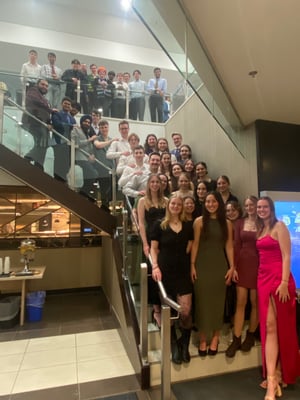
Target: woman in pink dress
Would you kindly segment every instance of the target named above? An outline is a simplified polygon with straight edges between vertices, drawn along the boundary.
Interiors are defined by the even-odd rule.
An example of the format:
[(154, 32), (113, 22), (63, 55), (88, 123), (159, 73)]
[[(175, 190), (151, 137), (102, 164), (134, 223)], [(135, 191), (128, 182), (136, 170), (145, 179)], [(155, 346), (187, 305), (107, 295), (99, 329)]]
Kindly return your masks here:
[(272, 400), (281, 395), (280, 381), (290, 384), (294, 384), (296, 379), (300, 374), (300, 359), (296, 329), (296, 289), (294, 280), (290, 270), (291, 241), (287, 227), (281, 222), (276, 219), (273, 201), (268, 197), (262, 197), (257, 204), (257, 211), (259, 227), (258, 232), (257, 247), (259, 254), (258, 289), (259, 316), (261, 333), (262, 353), (263, 373), (267, 378), (267, 388), (265, 400)]

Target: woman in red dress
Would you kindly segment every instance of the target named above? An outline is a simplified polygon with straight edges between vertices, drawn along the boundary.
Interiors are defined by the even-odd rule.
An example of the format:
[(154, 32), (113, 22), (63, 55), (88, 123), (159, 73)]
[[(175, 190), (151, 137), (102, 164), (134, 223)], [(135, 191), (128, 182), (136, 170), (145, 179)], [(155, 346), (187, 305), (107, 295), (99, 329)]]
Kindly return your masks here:
[(261, 333), (262, 353), (263, 373), (267, 378), (267, 388), (265, 400), (272, 400), (281, 395), (280, 381), (290, 384), (294, 384), (296, 379), (300, 374), (300, 359), (296, 329), (296, 289), (294, 280), (290, 270), (291, 242), (289, 232), (284, 223), (277, 220), (273, 201), (268, 197), (262, 197), (257, 204), (257, 211), (259, 227), (258, 232), (257, 248), (259, 253), (258, 291), (259, 316)]

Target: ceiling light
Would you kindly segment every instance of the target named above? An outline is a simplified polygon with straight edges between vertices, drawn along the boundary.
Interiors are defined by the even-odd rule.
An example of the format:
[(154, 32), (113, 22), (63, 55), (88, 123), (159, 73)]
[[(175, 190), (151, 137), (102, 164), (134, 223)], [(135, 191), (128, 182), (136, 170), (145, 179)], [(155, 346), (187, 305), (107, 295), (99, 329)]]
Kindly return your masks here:
[(132, 1), (130, 0), (121, 0), (121, 5), (124, 10), (127, 11), (131, 8), (131, 5)]

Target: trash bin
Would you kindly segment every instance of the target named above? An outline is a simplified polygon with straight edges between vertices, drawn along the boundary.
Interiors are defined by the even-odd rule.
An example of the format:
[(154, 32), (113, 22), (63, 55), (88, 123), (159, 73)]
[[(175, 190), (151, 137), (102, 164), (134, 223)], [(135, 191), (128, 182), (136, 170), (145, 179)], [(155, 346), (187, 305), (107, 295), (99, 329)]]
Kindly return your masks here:
[(20, 296), (10, 296), (4, 298), (0, 300), (0, 329), (9, 329), (13, 327), (18, 323), (20, 307)]
[(46, 292), (44, 291), (38, 291), (36, 292), (31, 292), (26, 295), (26, 313), (27, 321), (30, 322), (36, 322), (41, 320), (42, 319), (43, 307), (45, 300)]

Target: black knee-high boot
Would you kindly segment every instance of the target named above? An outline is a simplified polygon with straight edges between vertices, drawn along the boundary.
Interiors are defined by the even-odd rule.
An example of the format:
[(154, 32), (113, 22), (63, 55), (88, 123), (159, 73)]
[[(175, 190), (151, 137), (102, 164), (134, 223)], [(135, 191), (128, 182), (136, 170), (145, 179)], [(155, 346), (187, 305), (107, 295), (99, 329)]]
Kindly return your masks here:
[(171, 344), (172, 362), (174, 362), (176, 364), (181, 364), (182, 362), (181, 347), (178, 342), (176, 333), (176, 329), (174, 325), (172, 326), (171, 327)]
[(190, 329), (185, 329), (181, 328), (181, 331), (182, 335), (180, 339), (179, 340), (181, 347), (182, 357), (182, 361), (189, 364), (190, 360), (189, 345), (190, 341), (191, 331)]

